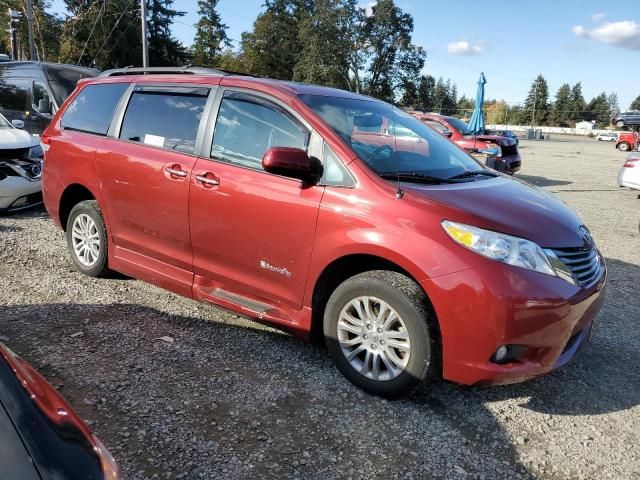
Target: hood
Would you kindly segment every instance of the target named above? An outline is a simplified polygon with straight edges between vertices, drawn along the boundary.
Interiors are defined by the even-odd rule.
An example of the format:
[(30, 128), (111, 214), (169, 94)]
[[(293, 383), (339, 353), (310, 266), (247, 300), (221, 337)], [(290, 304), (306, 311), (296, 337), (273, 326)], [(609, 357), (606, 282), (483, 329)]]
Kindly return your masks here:
[(25, 131), (19, 129), (8, 127), (9, 128), (4, 127), (0, 129), (0, 149), (11, 149), (26, 148), (38, 145), (39, 141), (38, 138)]
[(474, 181), (451, 185), (430, 186), (426, 185), (404, 184), (405, 189), (473, 217), (469, 220), (453, 217), (451, 220), (469, 223), (479, 227), (529, 239), (544, 248), (567, 248), (584, 246), (585, 242), (580, 231), (581, 221), (573, 209), (548, 192), (525, 182), (502, 176), (494, 179)]

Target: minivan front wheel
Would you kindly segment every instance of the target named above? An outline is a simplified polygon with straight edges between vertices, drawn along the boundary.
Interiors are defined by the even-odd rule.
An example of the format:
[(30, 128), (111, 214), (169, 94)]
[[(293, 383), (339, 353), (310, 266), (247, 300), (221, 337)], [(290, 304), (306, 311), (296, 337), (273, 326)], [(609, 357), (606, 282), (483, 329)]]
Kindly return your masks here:
[(434, 333), (429, 329), (430, 313), (426, 297), (420, 287), (405, 275), (390, 271), (370, 271), (351, 277), (340, 285), (332, 294), (326, 306), (324, 320), (324, 333), (328, 349), (338, 368), (352, 383), (368, 392), (388, 398), (394, 398), (408, 393), (420, 382), (436, 370)]
[(87, 200), (79, 203), (72, 208), (68, 218), (66, 232), (68, 249), (75, 267), (81, 272), (89, 276), (96, 277), (102, 276), (107, 273), (107, 236), (102, 213), (96, 200)]

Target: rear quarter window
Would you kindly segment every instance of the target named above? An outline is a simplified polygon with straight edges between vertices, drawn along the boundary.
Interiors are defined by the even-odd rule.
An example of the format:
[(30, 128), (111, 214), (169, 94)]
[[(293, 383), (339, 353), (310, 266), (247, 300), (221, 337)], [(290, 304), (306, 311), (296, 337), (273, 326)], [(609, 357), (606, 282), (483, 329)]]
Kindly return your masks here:
[(122, 95), (130, 84), (124, 83), (116, 83), (114, 84), (106, 84), (88, 85), (76, 96), (67, 108), (62, 117), (61, 122), (62, 127), (68, 129), (101, 135), (106, 135), (116, 107)]

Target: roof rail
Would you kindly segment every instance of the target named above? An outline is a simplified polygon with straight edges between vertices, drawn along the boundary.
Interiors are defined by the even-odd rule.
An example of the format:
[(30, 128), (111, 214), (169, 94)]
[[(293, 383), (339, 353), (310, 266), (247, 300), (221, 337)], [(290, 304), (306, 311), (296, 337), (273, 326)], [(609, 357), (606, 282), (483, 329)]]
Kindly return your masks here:
[(99, 77), (107, 77), (129, 75), (160, 74), (180, 74), (203, 75), (221, 75), (225, 76), (233, 74), (238, 75), (236, 72), (229, 72), (222, 70), (199, 67), (193, 67), (188, 65), (183, 67), (127, 67), (107, 70), (100, 73)]

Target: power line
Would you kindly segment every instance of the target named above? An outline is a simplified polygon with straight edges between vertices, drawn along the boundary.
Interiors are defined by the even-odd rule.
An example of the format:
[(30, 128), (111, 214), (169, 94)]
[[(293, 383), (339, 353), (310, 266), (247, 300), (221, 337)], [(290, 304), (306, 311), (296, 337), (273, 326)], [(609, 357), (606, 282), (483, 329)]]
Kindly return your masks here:
[(76, 65), (79, 65), (83, 55), (86, 49), (99, 20), (100, 20), (100, 12), (104, 10), (109, 0), (105, 0), (102, 5), (96, 16), (96, 20), (85, 43), (85, 44), (79, 57)]
[(92, 61), (92, 64), (94, 64), (99, 54), (103, 48), (124, 15), (126, 13), (129, 11), (129, 8), (134, 0), (130, 0), (129, 2), (116, 21), (114, 25), (95, 55)]

